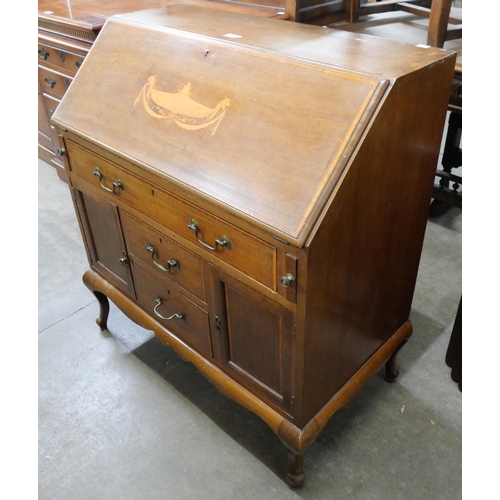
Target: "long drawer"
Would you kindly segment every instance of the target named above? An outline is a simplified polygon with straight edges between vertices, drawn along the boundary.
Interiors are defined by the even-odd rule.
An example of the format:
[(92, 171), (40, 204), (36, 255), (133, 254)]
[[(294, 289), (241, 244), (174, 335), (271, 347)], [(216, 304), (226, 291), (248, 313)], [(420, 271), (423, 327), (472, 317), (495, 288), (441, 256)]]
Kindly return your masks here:
[(83, 62), (84, 57), (82, 55), (71, 53), (66, 50), (49, 45), (38, 43), (38, 53), (39, 63), (44, 66), (52, 66), (57, 70), (67, 73), (72, 76), (74, 76)]
[(231, 265), (273, 290), (276, 288), (276, 248), (193, 205), (163, 190), (110, 161), (68, 140), (66, 144), (71, 169), (74, 175), (99, 188), (104, 196), (113, 197), (114, 201), (118, 200), (134, 208), (194, 244), (201, 250), (205, 251)]
[(206, 297), (203, 273), (202, 261), (199, 257), (148, 225), (122, 210), (121, 219), (127, 245), (128, 252), (134, 260), (139, 259), (143, 262), (145, 266), (182, 287), (206, 303)]
[(210, 333), (208, 313), (179, 292), (146, 270), (137, 260), (132, 267), (138, 302), (145, 311), (162, 324), (173, 334), (207, 358), (212, 359), (212, 347)]

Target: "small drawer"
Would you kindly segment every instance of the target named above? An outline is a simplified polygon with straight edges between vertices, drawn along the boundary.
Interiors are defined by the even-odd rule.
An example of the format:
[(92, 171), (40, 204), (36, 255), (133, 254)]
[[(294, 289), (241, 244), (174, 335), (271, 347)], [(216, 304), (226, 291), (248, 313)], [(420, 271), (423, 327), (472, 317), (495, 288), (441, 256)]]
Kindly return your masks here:
[(48, 45), (38, 44), (38, 60), (41, 65), (46, 66), (50, 66), (57, 70), (63, 70), (64, 73), (74, 76), (83, 62), (84, 58), (82, 55), (72, 53), (65, 50)]
[(173, 281), (206, 303), (206, 297), (202, 262), (199, 257), (148, 225), (122, 210), (122, 225), (125, 235), (128, 253), (135, 259), (140, 259), (146, 267), (155, 271), (163, 277)]
[(136, 261), (133, 266), (133, 273), (139, 305), (149, 314), (163, 325), (173, 334), (208, 359), (212, 359), (212, 347), (210, 333), (208, 313), (190, 300), (181, 293), (170, 287), (151, 273), (144, 269), (140, 263)]
[(68, 140), (66, 144), (72, 172), (86, 181), (98, 187), (109, 195), (129, 205), (183, 238), (205, 253), (223, 261), (243, 272), (272, 290), (276, 290), (276, 248), (269, 244), (239, 229), (234, 226), (138, 177), (117, 165)]
[(71, 77), (54, 72), (40, 66), (38, 69), (39, 84), (43, 92), (53, 96), (59, 99), (63, 97), (67, 89), (71, 83), (73, 79)]

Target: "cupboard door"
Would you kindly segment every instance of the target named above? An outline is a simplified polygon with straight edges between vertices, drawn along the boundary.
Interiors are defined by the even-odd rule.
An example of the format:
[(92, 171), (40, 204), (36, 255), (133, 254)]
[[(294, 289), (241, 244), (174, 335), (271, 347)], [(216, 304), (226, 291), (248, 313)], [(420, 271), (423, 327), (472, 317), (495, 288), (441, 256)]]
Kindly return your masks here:
[(218, 356), (223, 370), (253, 393), (271, 404), (292, 413), (292, 369), (294, 317), (292, 312), (250, 288), (237, 279), (210, 265), (211, 286), (214, 299), (213, 314), (214, 338), (218, 348)]
[(135, 298), (133, 288), (129, 263), (121, 226), (118, 207), (112, 203), (93, 194), (74, 189), (77, 208), (87, 246), (91, 266), (105, 278), (122, 291), (128, 295)]

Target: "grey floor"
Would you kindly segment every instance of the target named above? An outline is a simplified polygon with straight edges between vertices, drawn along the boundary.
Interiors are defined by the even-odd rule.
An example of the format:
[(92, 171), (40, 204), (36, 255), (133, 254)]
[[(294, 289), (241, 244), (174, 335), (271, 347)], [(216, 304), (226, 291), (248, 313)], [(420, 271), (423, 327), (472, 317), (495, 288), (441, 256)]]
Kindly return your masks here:
[(462, 395), (443, 361), (461, 294), (462, 210), (454, 209), (437, 219), (429, 220), (412, 310), (413, 336), (398, 357), (401, 374), (396, 384), (386, 384), (381, 373), (372, 377), (353, 401), (333, 415), (318, 439), (306, 453), (306, 485), (295, 491), (284, 482), (286, 448), (260, 419), (220, 394), (191, 365), (180, 360), (170, 348), (161, 345), (154, 336), (131, 322), (113, 306), (108, 323), (109, 331), (101, 332), (95, 323), (99, 305), (80, 280), (87, 263), (68, 188), (48, 163), (38, 160), (39, 197), (38, 412), (38, 487), (40, 500), (110, 500), (255, 499), (456, 500), (462, 497)]

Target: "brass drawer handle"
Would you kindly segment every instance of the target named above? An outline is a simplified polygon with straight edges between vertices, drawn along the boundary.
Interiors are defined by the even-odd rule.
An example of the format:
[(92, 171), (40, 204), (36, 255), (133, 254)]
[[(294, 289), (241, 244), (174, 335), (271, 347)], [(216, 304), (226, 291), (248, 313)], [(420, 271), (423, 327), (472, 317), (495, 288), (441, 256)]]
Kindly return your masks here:
[(50, 54), (50, 53), (42, 47), (38, 49), (38, 53), (40, 57), (42, 57), (45, 61)]
[(180, 269), (179, 262), (175, 259), (170, 259), (167, 263), (167, 267), (166, 267), (159, 263), (155, 260), (156, 249), (155, 248), (152, 244), (148, 242), (146, 248), (146, 250), (152, 253), (152, 261), (154, 265), (163, 271), (166, 272), (170, 273), (171, 272), (171, 268), (175, 268)]
[(160, 318), (164, 320), (170, 320), (174, 318), (176, 318), (180, 320), (184, 320), (185, 319), (185, 315), (181, 313), (175, 313), (171, 316), (169, 317), (165, 317), (161, 315), (161, 314), (157, 312), (157, 309), (163, 302), (160, 296), (157, 296), (155, 300), (156, 304), (154, 308), (154, 313)]
[(53, 88), (55, 86), (56, 82), (55, 80), (47, 76), (46, 75), (43, 79), (50, 88)]
[(188, 228), (194, 232), (197, 239), (200, 244), (206, 248), (212, 251), (216, 251), (219, 244), (222, 247), (226, 247), (230, 248), (230, 242), (228, 238), (224, 235), (219, 238), (215, 240), (215, 247), (201, 240), (198, 235), (199, 229), (197, 222), (193, 219), (191, 219), (189, 225), (188, 223)]
[(98, 167), (95, 167), (93, 174), (99, 178), (99, 182), (102, 188), (106, 191), (112, 193), (115, 191), (115, 188), (124, 190), (124, 185), (120, 179), (118, 179), (112, 183), (113, 187), (114, 188), (109, 188), (102, 183), (102, 181), (103, 175)]

